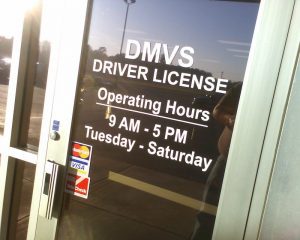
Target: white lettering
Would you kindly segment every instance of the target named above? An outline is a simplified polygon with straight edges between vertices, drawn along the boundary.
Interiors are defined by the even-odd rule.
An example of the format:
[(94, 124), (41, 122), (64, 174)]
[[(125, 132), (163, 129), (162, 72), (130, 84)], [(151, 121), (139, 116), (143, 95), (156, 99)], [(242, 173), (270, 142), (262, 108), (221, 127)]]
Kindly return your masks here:
[(129, 138), (124, 137), (123, 138), (121, 133), (119, 133), (116, 135), (114, 135), (94, 130), (92, 126), (89, 126), (85, 125), (86, 133), (86, 138), (87, 138), (101, 142), (114, 145), (114, 146), (118, 146), (122, 148), (125, 148), (127, 152), (131, 152), (136, 142), (136, 140), (129, 139)]
[[(125, 53), (125, 58), (130, 59), (137, 59), (140, 53), (141, 49), (141, 47), (140, 43), (136, 40), (134, 40), (128, 39)], [(135, 46), (134, 52), (132, 53), (130, 53), (132, 46)]]
[(169, 48), (167, 44), (163, 43), (152, 43), (148, 41), (144, 41), (142, 44), (136, 40), (128, 39), (125, 52), (125, 58), (130, 59), (137, 59), (141, 55), (141, 61), (153, 62), (158, 63), (160, 56), (164, 57), (165, 63), (171, 65), (176, 56), (179, 50), (178, 62), (179, 66), (186, 67), (191, 67), (193, 64), (193, 59), (194, 49), (189, 46), (184, 46), (180, 49), (179, 45), (175, 45), (173, 49), (169, 53)]
[(194, 49), (192, 47), (187, 46), (183, 47), (180, 51), (180, 54), (183, 58), (187, 60), (186, 64), (182, 59), (179, 59), (178, 61), (179, 65), (183, 67), (191, 67), (193, 64), (193, 57), (190, 55), (194, 54)]
[(148, 145), (147, 153), (151, 155), (155, 155), (162, 158), (174, 161), (182, 162), (188, 165), (192, 165), (201, 168), (202, 172), (206, 172), (210, 166), (212, 162), (212, 159), (208, 159), (205, 157), (201, 157), (203, 156), (196, 155), (195, 151), (188, 152), (188, 153), (176, 150), (170, 148), (170, 146), (162, 147), (164, 146), (157, 146), (157, 143), (153, 141), (150, 141)]

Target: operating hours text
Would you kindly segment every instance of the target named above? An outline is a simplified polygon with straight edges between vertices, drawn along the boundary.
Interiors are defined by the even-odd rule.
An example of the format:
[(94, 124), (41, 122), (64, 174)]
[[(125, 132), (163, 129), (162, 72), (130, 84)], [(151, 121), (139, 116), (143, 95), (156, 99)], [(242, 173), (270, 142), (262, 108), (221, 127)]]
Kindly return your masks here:
[[(188, 135), (188, 131), (186, 130), (181, 129), (172, 127), (167, 125), (164, 129), (160, 124), (155, 124), (153, 128), (152, 129), (152, 136), (156, 138), (157, 138), (162, 136), (164, 140), (172, 140), (175, 142), (185, 144), (187, 140)], [(109, 118), (109, 126), (112, 127), (116, 127), (120, 129), (136, 133), (139, 133), (141, 128), (141, 120), (132, 118), (122, 117), (120, 121), (117, 121), (117, 118), (115, 114), (111, 114)], [(145, 132), (149, 132), (149, 128), (144, 128), (143, 131)]]

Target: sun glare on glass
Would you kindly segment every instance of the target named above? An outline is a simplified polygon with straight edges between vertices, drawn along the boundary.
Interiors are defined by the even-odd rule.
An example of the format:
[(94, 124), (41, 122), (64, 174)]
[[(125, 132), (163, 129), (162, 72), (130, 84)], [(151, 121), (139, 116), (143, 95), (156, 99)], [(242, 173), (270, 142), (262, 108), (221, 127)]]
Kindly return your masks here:
[(39, 0), (0, 0), (0, 36), (6, 37), (7, 38), (11, 38), (13, 35), (16, 22), (16, 19), (21, 16), (26, 12), (31, 10), (36, 4)]

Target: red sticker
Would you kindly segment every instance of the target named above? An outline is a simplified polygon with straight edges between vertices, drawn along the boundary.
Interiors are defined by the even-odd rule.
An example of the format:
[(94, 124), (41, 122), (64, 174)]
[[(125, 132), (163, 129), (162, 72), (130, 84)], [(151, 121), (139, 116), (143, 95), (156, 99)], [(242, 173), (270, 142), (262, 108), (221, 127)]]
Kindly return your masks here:
[(76, 196), (77, 196), (88, 199), (89, 186), (90, 184), (90, 179), (91, 178), (83, 176), (69, 173), (67, 175), (66, 187), (65, 191)]
[(76, 157), (79, 157), (80, 148), (80, 144), (74, 143), (72, 147), (72, 155)]
[(72, 147), (72, 156), (75, 157), (85, 160), (90, 160), (92, 152), (92, 146), (86, 144), (75, 142), (73, 142)]

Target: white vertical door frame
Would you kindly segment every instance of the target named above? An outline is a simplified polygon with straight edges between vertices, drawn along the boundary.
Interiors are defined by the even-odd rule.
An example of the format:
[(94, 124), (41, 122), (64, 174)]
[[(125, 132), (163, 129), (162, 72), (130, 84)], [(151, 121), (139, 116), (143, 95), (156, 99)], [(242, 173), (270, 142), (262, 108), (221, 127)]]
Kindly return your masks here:
[[(244, 80), (244, 86), (241, 95), (239, 107), (238, 111), (224, 178), (216, 220), (213, 239), (226, 240), (244, 239), (254, 189), (258, 170), (260, 165), (263, 148), (266, 136), (266, 130), (268, 126), (275, 90), (277, 85), (280, 68), (285, 48), (294, 6), (295, 0), (284, 1), (278, 0), (263, 0), (261, 2), (248, 62)], [(264, 156), (268, 162), (273, 162), (274, 152), (270, 151), (269, 154)], [(258, 226), (254, 224), (251, 230), (254, 234), (258, 234)], [(252, 215), (261, 214), (261, 209), (257, 208), (258, 212), (251, 212)], [(276, 140), (279, 133), (278, 129), (274, 133)], [(266, 193), (259, 197), (265, 199)], [(269, 166), (269, 178), (270, 174), (271, 166)], [(268, 178), (264, 180), (268, 183)]]
[[(57, 186), (56, 191), (56, 197), (54, 209), (54, 214), (51, 219), (47, 219), (39, 214), (44, 206), (43, 201), (43, 188), (46, 161), (50, 160), (62, 166), (66, 166), (73, 113), (78, 77), (80, 64), (81, 54), (88, 8), (88, 0), (82, 0), (78, 1), (70, 0), (47, 0), (54, 9), (56, 16), (54, 20), (56, 29), (52, 43), (48, 74), (46, 93), (38, 156), (31, 209), (27, 239), (54, 239), (57, 231), (57, 227), (62, 203), (62, 195), (64, 188), (64, 182), (60, 182)], [(60, 121), (60, 128), (58, 132), (60, 136), (58, 141), (52, 140), (48, 137), (54, 120)], [(45, 8), (50, 7), (45, 4)]]
[[(276, 163), (278, 157), (281, 139), (284, 131), (288, 132), (288, 130), (283, 130), (286, 119), (287, 118), (299, 116), (299, 112), (293, 112), (292, 116), (288, 116), (288, 104), (293, 85), (295, 81), (299, 81), (299, 74), (300, 38), (300, 33), (299, 29), (300, 25), (300, 1), (296, 0), (287, 40), (279, 75), (270, 116), (268, 127), (266, 134), (265, 141), (261, 157), (261, 161), (257, 176), (256, 184), (254, 189), (253, 198), (251, 206), (245, 235), (245, 239), (249, 240), (258, 238), (258, 233), (257, 229), (260, 229), (264, 213), (268, 204), (270, 185), (274, 180), (273, 190), (271, 186), (271, 191), (279, 196), (283, 193), (275, 187), (282, 187), (275, 183), (279, 180), (274, 178), (274, 172), (282, 176), (286, 173), (282, 172), (288, 170), (289, 175), (296, 177), (291, 173), (296, 171), (297, 167), (289, 170), (277, 167), (281, 165)], [(292, 154), (298, 151), (296, 145), (299, 142), (295, 142), (287, 146), (283, 144), (283, 148), (290, 148), (282, 162), (287, 162), (286, 167), (290, 166), (294, 163), (298, 162), (297, 159), (291, 159)], [(291, 196), (295, 197), (297, 192), (293, 189), (290, 189), (291, 185), (286, 184), (286, 190), (291, 192)], [(283, 210), (287, 214), (295, 210), (295, 206), (291, 205)], [(282, 231), (283, 227), (282, 225), (272, 234), (276, 236), (277, 230)], [(290, 221), (293, 221), (298, 212), (295, 212), (294, 216), (291, 216)], [(286, 204), (289, 204), (288, 200), (294, 199), (286, 196)], [(285, 135), (285, 141), (289, 141), (293, 140), (292, 135), (290, 140)], [(298, 64), (298, 77), (297, 74), (297, 62)], [(295, 125), (294, 131), (298, 132)], [(298, 182), (297, 182), (292, 186), (297, 186)], [(285, 225), (290, 224), (286, 220)], [(272, 221), (270, 218), (268, 221)]]

